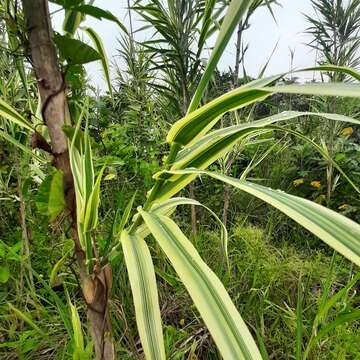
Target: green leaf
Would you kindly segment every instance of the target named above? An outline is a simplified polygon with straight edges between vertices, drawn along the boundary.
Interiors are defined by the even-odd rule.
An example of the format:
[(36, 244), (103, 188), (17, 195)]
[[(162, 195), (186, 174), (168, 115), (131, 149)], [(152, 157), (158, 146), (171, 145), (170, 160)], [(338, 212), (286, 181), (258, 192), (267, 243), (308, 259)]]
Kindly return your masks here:
[[(328, 113), (301, 112), (293, 111), (286, 111), (260, 120), (233, 126), (211, 132), (200, 139), (191, 145), (189, 145), (179, 152), (174, 162), (171, 167), (171, 170), (175, 170), (189, 168), (205, 169), (206, 168), (225, 154), (240, 140), (250, 136), (254, 136), (269, 130), (265, 127), (281, 121), (294, 119), (303, 116), (316, 116), (331, 120), (356, 124), (360, 124), (360, 121), (346, 116)], [(170, 177), (165, 175), (155, 175), (155, 178), (161, 178), (168, 180), (157, 194), (157, 201), (171, 197), (178, 192), (194, 179), (195, 175), (174, 175)]]
[(110, 11), (102, 9), (98, 7), (87, 4), (83, 5), (82, 5), (74, 7), (73, 9), (83, 14), (88, 15), (89, 15), (100, 20), (105, 19), (117, 23), (123, 32), (127, 33), (127, 30), (125, 26), (119, 21), (117, 17), (113, 15)]
[(357, 284), (360, 279), (360, 272), (358, 272), (353, 278), (352, 280), (347, 283), (345, 287), (338, 291), (332, 296), (321, 304), (315, 318), (313, 327), (314, 326), (318, 326), (325, 319), (329, 312), (331, 308), (335, 306), (336, 304), (340, 302), (349, 291), (349, 290)]
[[(88, 115), (86, 118), (85, 130), (84, 133), (83, 155), (82, 159), (83, 171), (82, 177), (83, 175), (84, 191), (84, 197), (88, 202), (94, 187), (94, 173), (93, 160), (91, 144), (91, 140), (89, 132), (89, 128)], [(86, 104), (84, 107), (84, 111), (88, 111), (88, 99), (87, 97)], [(101, 175), (104, 170), (106, 168), (102, 168)]]
[(297, 296), (296, 317), (296, 360), (301, 360), (302, 358), (302, 351), (303, 337), (303, 333), (302, 306), (302, 289), (301, 278), (300, 276), (298, 283)]
[(8, 266), (6, 265), (1, 265), (0, 268), (0, 283), (4, 283), (3, 284), (8, 282), (10, 275), (10, 270)]
[(100, 37), (93, 29), (88, 27), (83, 30), (88, 34), (88, 35), (92, 41), (96, 50), (100, 55), (101, 57), (101, 61), (104, 75), (107, 83), (110, 96), (113, 97), (113, 93), (111, 83), (109, 68), (108, 60), (104, 46)]
[(360, 225), (344, 216), (311, 201), (291, 195), (279, 190), (275, 190), (243, 180), (235, 179), (218, 173), (206, 171), (200, 171), (196, 169), (188, 169), (186, 170), (179, 170), (175, 173), (183, 173), (204, 174), (226, 183), (259, 198), (281, 211), (288, 216), (318, 237), (331, 247), (358, 266), (360, 265)]
[[(187, 115), (175, 123), (170, 130), (167, 136), (167, 143), (174, 143), (185, 146), (194, 142), (208, 132), (225, 113), (236, 110), (265, 99), (269, 96), (276, 93), (289, 93), (320, 96), (327, 96), (360, 97), (360, 85), (337, 83), (306, 84), (304, 85), (286, 85), (269, 87), (265, 86), (264, 80), (257, 81), (251, 85), (245, 85), (227, 93), (213, 100), (207, 104)], [(268, 83), (272, 82), (273, 77), (267, 79)]]
[(35, 159), (36, 160), (42, 163), (46, 163), (47, 161), (44, 159), (35, 154), (31, 149), (21, 143), (12, 136), (5, 132), (0, 129), (0, 137), (4, 138), (7, 141), (11, 143), (18, 148)]
[(329, 332), (333, 330), (337, 327), (343, 324), (347, 323), (351, 321), (358, 321), (360, 318), (360, 309), (356, 309), (348, 313), (339, 314), (335, 319), (325, 326), (321, 328), (317, 335), (313, 340), (312, 343), (316, 343), (321, 340), (324, 336), (327, 336)]
[(100, 171), (98, 175), (92, 191), (87, 202), (84, 223), (84, 230), (85, 232), (90, 231), (96, 228), (98, 220), (98, 210), (100, 202), (100, 187), (101, 183), (102, 175), (105, 169), (105, 167), (103, 167)]
[(313, 71), (334, 72), (339, 72), (344, 73), (351, 76), (352, 77), (357, 80), (360, 81), (360, 73), (359, 73), (355, 70), (354, 69), (342, 66), (339, 66), (328, 64), (324, 65), (320, 65), (315, 67), (310, 67), (298, 70), (295, 72), (308, 71)]
[(117, 175), (116, 177), (116, 173), (110, 173), (108, 174), (104, 177), (104, 181), (110, 181), (116, 179)]
[(69, 299), (69, 303), (71, 312), (71, 319), (73, 332), (74, 348), (74, 359), (79, 359), (79, 360), (83, 359), (82, 355), (85, 351), (84, 344), (84, 339), (82, 331), (80, 318), (76, 307), (72, 304), (70, 300)]
[[(196, 200), (188, 198), (180, 197), (175, 197), (159, 203), (155, 202), (151, 208), (149, 212), (159, 215), (163, 215), (170, 216), (170, 214), (176, 210), (177, 206), (184, 205), (191, 205), (200, 206), (207, 210), (214, 218), (217, 222), (221, 230), (221, 242), (224, 252), (226, 258), (228, 261), (228, 234), (227, 230), (225, 226), (219, 217), (208, 207)], [(140, 229), (138, 227), (138, 232)]]
[(42, 330), (37, 326), (31, 318), (30, 315), (25, 314), (25, 313), (18, 309), (10, 303), (7, 303), (8, 307), (21, 319), (25, 322), (40, 334), (40, 335), (45, 336), (46, 336)]
[[(121, 231), (122, 232), (126, 225), (129, 219), (132, 208), (135, 200), (136, 194), (136, 192), (135, 192), (128, 203), (121, 217), (120, 221), (114, 223), (113, 230), (113, 237), (115, 238), (120, 235)], [(116, 216), (116, 218), (120, 217), (117, 215), (120, 214), (119, 209)]]
[[(195, 92), (188, 110), (188, 114), (195, 110), (198, 106), (208, 83), (219, 61), (221, 56), (227, 45), (232, 35), (235, 28), (239, 23), (253, 1), (254, 0), (238, 0), (236, 1), (231, 1), (224, 19), (221, 26), (214, 48), (212, 51), (205, 70)], [(208, 32), (208, 29), (203, 30)]]
[(72, 251), (72, 249), (69, 249), (64, 255), (54, 266), (51, 272), (49, 280), (49, 283), (51, 287), (56, 287), (54, 286), (58, 285), (59, 280), (58, 275), (59, 272)]
[(212, 16), (213, 11), (216, 4), (216, 0), (207, 0), (205, 1), (205, 5), (204, 12), (202, 18), (202, 26), (200, 32), (198, 43), (198, 54), (200, 54), (203, 48), (209, 32), (210, 26), (211, 25), (213, 21)]
[(65, 207), (64, 191), (63, 180), (63, 172), (56, 170), (53, 174), (47, 176), (40, 186), (36, 199), (36, 203), (38, 210), (40, 214), (48, 216), (50, 221), (52, 221), (62, 212)]
[(4, 117), (5, 118), (11, 122), (16, 124), (22, 127), (32, 131), (34, 130), (33, 125), (16, 111), (15, 109), (6, 102), (4, 100), (0, 99), (0, 116)]
[(63, 24), (63, 31), (68, 34), (72, 36), (74, 35), (79, 26), (83, 20), (83, 15), (79, 12), (70, 9), (65, 11), (65, 18)]
[(83, 64), (88, 63), (93, 61), (102, 60), (101, 55), (94, 49), (80, 40), (70, 38), (68, 37), (57, 34), (54, 36), (54, 40), (57, 46), (62, 57), (67, 60), (68, 63), (72, 65), (79, 64)]
[(121, 241), (133, 296), (135, 309), (137, 326), (145, 355), (147, 360), (165, 360), (165, 351), (162, 330), (162, 325), (158, 297), (155, 273), (150, 253), (147, 245), (143, 239), (137, 236), (129, 235), (125, 229), (121, 235)]
[(167, 217), (154, 215), (144, 211), (140, 211), (141, 215), (158, 243), (169, 259), (184, 285), (187, 289), (201, 315), (224, 359), (230, 360), (249, 359), (262, 359), (259, 351), (250, 333), (240, 315), (235, 307), (221, 282), (201, 258), (192, 244), (185, 236), (174, 222)]

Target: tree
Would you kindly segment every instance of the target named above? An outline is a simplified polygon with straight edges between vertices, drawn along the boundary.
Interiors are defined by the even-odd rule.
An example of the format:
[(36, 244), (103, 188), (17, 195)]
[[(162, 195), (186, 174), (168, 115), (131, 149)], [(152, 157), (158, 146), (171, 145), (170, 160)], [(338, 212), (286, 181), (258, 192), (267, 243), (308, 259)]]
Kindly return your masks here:
[[(115, 357), (111, 334), (111, 325), (108, 312), (108, 300), (111, 289), (111, 271), (109, 265), (102, 266), (98, 263), (92, 269), (88, 269), (86, 262), (86, 255), (80, 239), (74, 181), (69, 154), (68, 139), (63, 129), (64, 125), (71, 126), (72, 122), (67, 100), (65, 80), (60, 68), (53, 36), (47, 0), (23, 0), (23, 6), (31, 60), (37, 81), (42, 104), (42, 115), (48, 129), (51, 142), (51, 153), (53, 157), (53, 165), (63, 174), (64, 190), (64, 195), (71, 225), (71, 233), (75, 246), (75, 250), (84, 297), (88, 308), (88, 312), (97, 359), (111, 359)], [(35, 136), (41, 136), (35, 132)]]

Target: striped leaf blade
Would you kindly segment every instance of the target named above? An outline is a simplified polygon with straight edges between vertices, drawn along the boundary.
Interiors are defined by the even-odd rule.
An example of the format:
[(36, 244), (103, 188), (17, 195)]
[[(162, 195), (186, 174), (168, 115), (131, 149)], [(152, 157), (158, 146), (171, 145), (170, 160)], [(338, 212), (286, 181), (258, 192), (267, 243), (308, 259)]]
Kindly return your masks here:
[(88, 27), (84, 29), (85, 31), (92, 41), (95, 48), (98, 53), (100, 54), (103, 72), (105, 77), (109, 92), (111, 98), (113, 97), (113, 93), (111, 83), (109, 67), (108, 58), (102, 41), (100, 37), (92, 28)]
[[(331, 120), (356, 124), (360, 124), (360, 121), (353, 118), (337, 114), (308, 112), (286, 111), (260, 120), (233, 126), (222, 129), (216, 130), (206, 135), (190, 146), (185, 147), (178, 155), (170, 170), (189, 168), (205, 169), (226, 153), (241, 139), (257, 135), (266, 131), (264, 127), (281, 121), (290, 120), (303, 116), (316, 116)], [(162, 187), (157, 196), (157, 200), (163, 200), (172, 196), (178, 192), (195, 178), (195, 174), (179, 175), (160, 174), (155, 176), (168, 180)]]
[(298, 70), (295, 72), (308, 71), (312, 71), (333, 72), (339, 72), (344, 73), (350, 76), (358, 81), (360, 81), (360, 73), (353, 69), (348, 67), (333, 65), (329, 64), (325, 64), (323, 65), (319, 65), (315, 67), (310, 67)]
[[(234, 142), (238, 140), (236, 135), (240, 136), (249, 129), (255, 129), (262, 128), (281, 121), (292, 120), (299, 117), (308, 116), (320, 117), (325, 119), (360, 125), (360, 121), (351, 117), (338, 114), (310, 112), (290, 111), (286, 111), (258, 120), (229, 127), (214, 131), (205, 136), (195, 143), (179, 152), (171, 169), (178, 169), (188, 167), (197, 167), (202, 166), (201, 162), (194, 165), (191, 164), (195, 159), (207, 154), (214, 144), (220, 144), (219, 148), (225, 150), (232, 146)], [(213, 162), (220, 157), (216, 151), (215, 153), (207, 156), (216, 157), (210, 162)]]
[(278, 209), (318, 237), (327, 244), (348, 259), (360, 267), (360, 225), (344, 216), (339, 214), (334, 211), (308, 200), (295, 196), (291, 195), (279, 190), (275, 190), (256, 184), (244, 180), (240, 180), (217, 173), (208, 171), (201, 171), (194, 169), (189, 169), (185, 170), (179, 170), (177, 173), (204, 174), (233, 186), (252, 195), (257, 197)]
[(147, 360), (165, 360), (165, 351), (162, 330), (162, 325), (158, 297), (155, 273), (150, 253), (146, 243), (141, 237), (134, 235), (129, 235), (125, 229), (121, 234), (121, 241), (124, 257), (128, 272), (133, 298), (135, 309), (137, 326), (145, 355)]
[(196, 109), (200, 102), (207, 84), (208, 84), (221, 56), (227, 45), (236, 27), (254, 0), (238, 0), (236, 1), (231, 1), (224, 19), (221, 26), (215, 45), (212, 51), (205, 70), (201, 78), (191, 102), (188, 111), (189, 114)]
[(231, 360), (248, 359), (261, 359), (260, 353), (247, 327), (230, 298), (223, 285), (217, 277), (201, 258), (192, 244), (186, 237), (175, 223), (169, 218), (165, 216), (158, 216), (144, 211), (140, 211), (143, 219), (158, 243), (169, 259), (173, 266), (193, 300), (212, 336), (224, 359)]
[(0, 115), (8, 120), (13, 123), (29, 130), (32, 131), (34, 130), (33, 125), (16, 111), (15, 109), (6, 102), (4, 100), (0, 99)]
[(213, 127), (216, 123), (225, 113), (236, 110), (265, 99), (269, 96), (276, 93), (291, 94), (297, 94), (319, 96), (333, 96), (352, 97), (356, 98), (360, 97), (360, 85), (354, 84), (332, 83), (326, 83), (297, 85), (267, 86), (260, 80), (261, 86), (254, 84), (251, 86), (248, 84), (227, 93), (215, 99), (179, 120), (171, 128), (167, 136), (167, 143), (176, 143), (185, 146), (197, 140)]

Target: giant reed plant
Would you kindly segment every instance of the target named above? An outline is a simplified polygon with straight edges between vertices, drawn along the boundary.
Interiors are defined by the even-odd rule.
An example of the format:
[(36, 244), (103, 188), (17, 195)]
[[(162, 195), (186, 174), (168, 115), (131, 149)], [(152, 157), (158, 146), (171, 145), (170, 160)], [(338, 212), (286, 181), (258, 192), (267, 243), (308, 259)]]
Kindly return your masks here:
[[(359, 124), (358, 120), (337, 114), (325, 113), (284, 112), (270, 117), (225, 128), (212, 130), (224, 114), (252, 105), (277, 93), (300, 94), (315, 96), (360, 97), (359, 73), (347, 68), (329, 65), (316, 68), (317, 71), (343, 72), (357, 79), (357, 84), (333, 83), (277, 86), (276, 82), (283, 74), (251, 82), (200, 106), (209, 82), (236, 26), (246, 14), (253, 1), (249, 0), (230, 1), (214, 47), (185, 115), (172, 126), (166, 138), (170, 148), (162, 171), (154, 175), (154, 184), (143, 206), (138, 207), (136, 215), (131, 219), (129, 215), (133, 204), (133, 199), (128, 205), (117, 225), (117, 238), (107, 252), (99, 253), (94, 235), (97, 225), (102, 170), (95, 178), (87, 121), (87, 105), (83, 103), (81, 115), (72, 117), (76, 120), (76, 127), (66, 127), (68, 151), (76, 198), (76, 222), (73, 229), (78, 253), (85, 257), (85, 262), (79, 261), (82, 273), (81, 282), (87, 306), (98, 305), (98, 295), (104, 296), (104, 302), (110, 294), (99, 292), (95, 286), (103, 286), (107, 292), (111, 288), (110, 259), (120, 251), (124, 254), (134, 301), (138, 331), (146, 358), (160, 360), (166, 358), (154, 265), (146, 237), (151, 234), (168, 258), (192, 299), (224, 359), (261, 359), (261, 354), (249, 330), (220, 280), (202, 259), (194, 246), (171, 217), (177, 206), (183, 204), (196, 204), (194, 200), (175, 196), (198, 176), (207, 176), (226, 183), (252, 195), (275, 207), (303, 226), (356, 265), (360, 265), (360, 225), (333, 211), (307, 200), (242, 179), (233, 178), (206, 169), (229, 151), (240, 140), (245, 141), (265, 132), (276, 131), (275, 123), (308, 115), (336, 121)], [(0, 115), (31, 132), (35, 129), (32, 124), (5, 102), (0, 101)], [(106, 353), (102, 347), (95, 352), (98, 359), (109, 359), (115, 357), (108, 346)], [(92, 337), (109, 336), (107, 332), (99, 335), (96, 327)], [(227, 243), (225, 230), (222, 244), (226, 255)], [(85, 117), (85, 130), (81, 131), (81, 122)], [(213, 1), (206, 1), (206, 6), (213, 7)], [(98, 345), (104, 345), (104, 337)], [(75, 10), (81, 13), (81, 7)]]

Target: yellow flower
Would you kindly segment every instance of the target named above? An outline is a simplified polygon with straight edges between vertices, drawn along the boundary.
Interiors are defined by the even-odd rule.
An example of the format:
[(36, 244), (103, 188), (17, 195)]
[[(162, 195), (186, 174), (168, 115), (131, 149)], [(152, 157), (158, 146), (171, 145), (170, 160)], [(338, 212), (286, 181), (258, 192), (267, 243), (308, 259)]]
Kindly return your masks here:
[(349, 205), (347, 204), (343, 204), (339, 206), (338, 209), (341, 210), (346, 210), (344, 209), (348, 208)]
[(297, 179), (293, 181), (293, 185), (296, 187), (304, 183), (304, 179), (302, 178), (298, 178), (300, 179)]
[(185, 324), (185, 320), (183, 319), (182, 318), (179, 322), (180, 326), (182, 326), (182, 328)]
[(346, 127), (348, 128), (344, 128), (341, 133), (341, 136), (346, 137), (351, 136), (353, 133), (353, 128), (351, 127)]
[(316, 189), (320, 189), (321, 185), (321, 182), (319, 181), (313, 181), (310, 183), (312, 187)]

